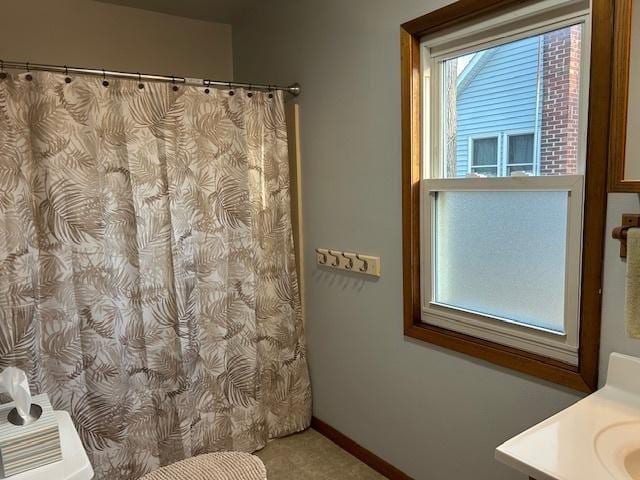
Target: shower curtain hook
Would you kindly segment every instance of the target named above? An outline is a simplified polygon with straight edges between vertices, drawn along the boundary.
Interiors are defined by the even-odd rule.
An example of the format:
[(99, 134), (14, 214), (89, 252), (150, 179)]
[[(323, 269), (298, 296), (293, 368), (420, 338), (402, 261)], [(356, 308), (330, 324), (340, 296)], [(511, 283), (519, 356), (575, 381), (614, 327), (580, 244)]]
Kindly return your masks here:
[(175, 76), (172, 75), (172, 80), (173, 88), (172, 86), (173, 91), (178, 91), (178, 87), (175, 83)]
[(26, 62), (26, 68), (27, 74), (25, 75), (25, 79), (29, 81), (31, 81), (33, 77), (32, 76), (29, 72), (30, 70), (30, 66), (29, 62)]
[(66, 83), (70, 83), (71, 82), (71, 78), (68, 75), (68, 69), (67, 65), (64, 65), (65, 71), (65, 81)]
[(205, 86), (204, 94), (209, 94), (210, 92), (210, 88), (209, 90), (210, 84), (210, 80), (204, 79), (203, 80), (203, 86)]
[(234, 95), (234, 91), (233, 91), (231, 82), (228, 82), (229, 91), (229, 95), (232, 96)]
[(103, 79), (102, 85), (105, 87), (106, 87), (110, 84), (109, 83), (106, 79), (106, 74), (104, 69), (102, 69)]
[(273, 94), (273, 85), (269, 85), (268, 88), (268, 92), (269, 92), (268, 96), (271, 100), (272, 99), (274, 95)]
[(249, 84), (247, 95), (247, 97), (251, 98), (253, 95), (252, 90), (251, 92), (253, 85), (251, 84)]
[(7, 75), (4, 71), (4, 61), (2, 60), (0, 60), (0, 80), (4, 79), (8, 76)]

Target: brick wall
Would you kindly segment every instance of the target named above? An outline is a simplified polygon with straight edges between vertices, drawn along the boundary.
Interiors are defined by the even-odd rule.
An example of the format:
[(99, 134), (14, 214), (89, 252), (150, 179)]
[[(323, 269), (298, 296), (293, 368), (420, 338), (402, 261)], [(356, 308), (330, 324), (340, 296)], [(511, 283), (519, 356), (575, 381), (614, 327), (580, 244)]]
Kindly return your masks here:
[(581, 29), (578, 25), (545, 34), (543, 38), (542, 65), (542, 93), (540, 155), (540, 175), (559, 175), (576, 173), (577, 162), (580, 56)]

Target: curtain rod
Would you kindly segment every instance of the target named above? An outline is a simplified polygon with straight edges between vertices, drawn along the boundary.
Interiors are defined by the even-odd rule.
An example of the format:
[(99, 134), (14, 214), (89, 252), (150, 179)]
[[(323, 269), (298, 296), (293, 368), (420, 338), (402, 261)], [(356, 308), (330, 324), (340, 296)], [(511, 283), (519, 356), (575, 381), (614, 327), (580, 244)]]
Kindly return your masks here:
[(301, 86), (297, 83), (287, 86), (261, 84), (193, 78), (174, 76), (150, 74), (143, 74), (135, 72), (115, 71), (101, 69), (83, 68), (67, 66), (41, 64), (25, 62), (5, 61), (0, 60), (0, 73), (4, 68), (15, 69), (19, 69), (29, 71), (43, 71), (72, 74), (81, 74), (105, 77), (110, 77), (173, 83), (196, 86), (209, 87), (246, 88), (248, 89), (269, 91), (277, 90), (285, 92), (297, 97), (301, 91)]

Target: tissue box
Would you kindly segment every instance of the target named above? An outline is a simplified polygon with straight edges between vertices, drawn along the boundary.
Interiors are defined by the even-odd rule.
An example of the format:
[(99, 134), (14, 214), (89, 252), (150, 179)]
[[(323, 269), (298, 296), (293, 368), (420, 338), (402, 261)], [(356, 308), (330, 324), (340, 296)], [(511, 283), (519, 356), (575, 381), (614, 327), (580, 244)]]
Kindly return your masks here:
[(7, 477), (54, 462), (62, 460), (62, 456), (58, 425), (52, 407), (46, 394), (42, 394), (32, 397), (32, 403), (37, 404), (42, 408), (42, 414), (40, 418), (29, 425), (17, 426), (10, 423), (6, 417), (15, 405), (13, 402), (0, 405), (0, 476)]

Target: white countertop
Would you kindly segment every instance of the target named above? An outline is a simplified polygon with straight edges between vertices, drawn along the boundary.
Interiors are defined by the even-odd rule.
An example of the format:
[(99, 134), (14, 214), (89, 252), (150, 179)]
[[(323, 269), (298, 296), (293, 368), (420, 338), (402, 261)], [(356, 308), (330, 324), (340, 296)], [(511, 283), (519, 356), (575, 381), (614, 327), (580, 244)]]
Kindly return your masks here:
[[(509, 466), (538, 480), (627, 480), (615, 473), (600, 460), (601, 450), (595, 448), (600, 434), (613, 426), (640, 423), (640, 359), (612, 353), (610, 363), (607, 384), (604, 388), (509, 440), (497, 448), (495, 454), (496, 459)], [(624, 448), (628, 451), (640, 448), (640, 437), (634, 434), (618, 440), (625, 440)]]

